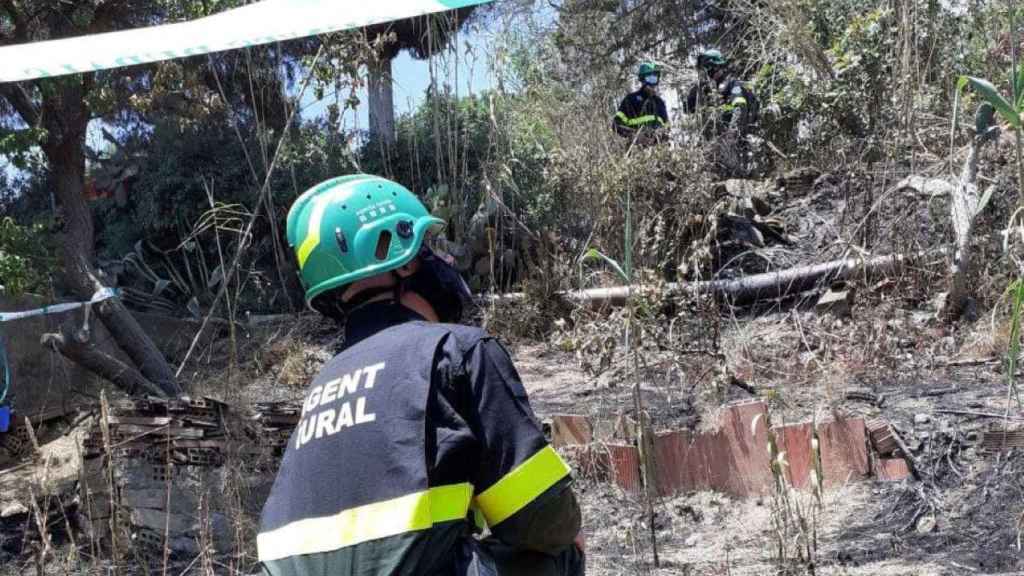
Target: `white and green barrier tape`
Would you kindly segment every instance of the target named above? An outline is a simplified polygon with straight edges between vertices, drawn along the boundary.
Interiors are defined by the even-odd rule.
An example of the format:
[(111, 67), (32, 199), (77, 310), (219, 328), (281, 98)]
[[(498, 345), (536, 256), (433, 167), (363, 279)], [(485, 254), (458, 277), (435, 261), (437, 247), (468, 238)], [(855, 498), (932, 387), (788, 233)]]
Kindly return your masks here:
[(93, 294), (89, 301), (82, 302), (62, 303), (29, 310), (13, 312), (0, 312), (0, 323), (12, 321), (30, 317), (54, 314), (65, 312), (94, 304), (119, 295), (115, 288), (104, 287)]
[(352, 29), (485, 3), (491, 0), (386, 0), (375, 2), (328, 0), (266, 0), (191, 21), (129, 30), (16, 45), (0, 48), (0, 82), (12, 82), (109, 69), (210, 53)]

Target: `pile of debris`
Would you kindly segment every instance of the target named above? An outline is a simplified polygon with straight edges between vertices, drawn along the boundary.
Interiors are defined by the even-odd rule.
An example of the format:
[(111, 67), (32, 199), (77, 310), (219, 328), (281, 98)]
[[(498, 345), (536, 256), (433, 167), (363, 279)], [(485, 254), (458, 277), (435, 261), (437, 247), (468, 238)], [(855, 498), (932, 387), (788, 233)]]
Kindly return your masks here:
[[(227, 501), (230, 494), (249, 493), (255, 507), (270, 488), (276, 464), (299, 417), (299, 409), (285, 404), (259, 404), (254, 416), (245, 417), (230, 410), (228, 405), (210, 398), (132, 400), (108, 405), (84, 443), (84, 460), (79, 483), (83, 526), (93, 539), (110, 544), (114, 538), (127, 537), (147, 551), (163, 551), (165, 544), (174, 552), (195, 553), (209, 545), (219, 548), (231, 542), (233, 525), (225, 511), (239, 506), (250, 508), (244, 503)], [(234, 490), (232, 483), (246, 483), (245, 490)]]

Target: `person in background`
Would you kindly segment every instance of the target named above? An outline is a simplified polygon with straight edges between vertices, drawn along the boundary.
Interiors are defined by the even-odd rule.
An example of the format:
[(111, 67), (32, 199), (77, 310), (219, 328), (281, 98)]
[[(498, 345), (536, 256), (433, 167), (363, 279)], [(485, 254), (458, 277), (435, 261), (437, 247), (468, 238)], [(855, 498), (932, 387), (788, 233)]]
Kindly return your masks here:
[(644, 62), (638, 67), (637, 76), (642, 85), (638, 90), (627, 95), (621, 102), (614, 120), (614, 128), (618, 134), (644, 145), (648, 145), (662, 141), (667, 137), (669, 122), (665, 103), (658, 93), (658, 87), (661, 75), (660, 66), (650, 62)]
[(729, 71), (728, 62), (719, 50), (712, 49), (701, 52), (697, 58), (698, 81), (689, 90), (684, 108), (685, 113), (695, 113), (704, 107), (711, 106), (718, 110), (717, 122), (722, 129), (733, 129), (743, 132), (747, 131), (754, 123), (757, 106), (757, 98), (745, 83), (734, 77)]
[(746, 84), (738, 79), (730, 72), (727, 60), (718, 49), (702, 51), (697, 58), (698, 81), (689, 90), (684, 106), (684, 113), (693, 114), (706, 110), (712, 111), (710, 118), (702, 124), (702, 137), (713, 144), (716, 167), (723, 176), (745, 176), (752, 161), (752, 136), (758, 122), (759, 103), (755, 95)]

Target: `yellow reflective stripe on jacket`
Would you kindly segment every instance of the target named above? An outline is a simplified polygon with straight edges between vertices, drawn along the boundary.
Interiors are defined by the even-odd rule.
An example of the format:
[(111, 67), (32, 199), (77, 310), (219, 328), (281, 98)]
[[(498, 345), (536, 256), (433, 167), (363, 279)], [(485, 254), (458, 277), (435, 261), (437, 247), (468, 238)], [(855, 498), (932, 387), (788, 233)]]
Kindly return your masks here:
[(740, 106), (744, 106), (748, 105), (748, 100), (744, 97), (740, 96), (733, 99), (731, 103), (733, 107)]
[(483, 513), (489, 526), (495, 526), (514, 514), (531, 502), (554, 484), (569, 474), (570, 470), (568, 466), (551, 446), (546, 446), (517, 467), (475, 498), (475, 503)]
[(472, 498), (473, 487), (469, 482), (436, 487), (390, 500), (374, 503), (343, 511), (331, 516), (304, 519), (293, 522), (271, 531), (257, 534), (258, 559), (262, 562), (270, 561), (299, 555), (330, 551), (372, 540), (428, 528), (437, 523), (465, 518)]
[(616, 114), (616, 118), (622, 122), (627, 126), (634, 127), (651, 123), (657, 122), (664, 126), (665, 122), (657, 115), (646, 115), (635, 118), (629, 118), (625, 113), (620, 111)]
[(659, 116), (653, 115), (644, 115), (639, 117), (628, 120), (627, 123), (632, 126), (636, 126), (641, 125), (652, 123), (660, 120)]

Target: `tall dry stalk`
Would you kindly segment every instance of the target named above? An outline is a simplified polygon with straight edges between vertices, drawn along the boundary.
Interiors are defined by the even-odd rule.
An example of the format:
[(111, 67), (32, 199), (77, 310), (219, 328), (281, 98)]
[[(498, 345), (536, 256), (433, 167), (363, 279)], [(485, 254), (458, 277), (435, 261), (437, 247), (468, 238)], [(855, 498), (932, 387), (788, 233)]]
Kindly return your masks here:
[[(1019, 68), (1017, 50), (1019, 40), (1016, 24), (1016, 6), (1020, 0), (1007, 0), (1009, 11), (1011, 59), (1012, 64), (1011, 71), (1011, 84), (1013, 103), (1017, 108), (1018, 115), (1022, 115), (1022, 103), (1020, 91), (1024, 88), (1021, 84), (1021, 72)], [(1024, 208), (1024, 143), (1022, 143), (1022, 131), (1021, 122), (1018, 122), (1015, 130), (1016, 142), (1016, 158), (1018, 173), (1019, 206)]]

